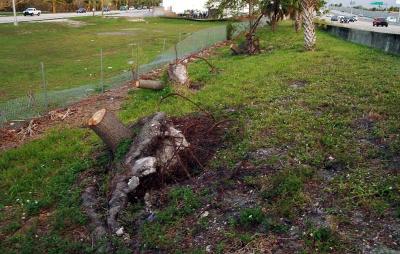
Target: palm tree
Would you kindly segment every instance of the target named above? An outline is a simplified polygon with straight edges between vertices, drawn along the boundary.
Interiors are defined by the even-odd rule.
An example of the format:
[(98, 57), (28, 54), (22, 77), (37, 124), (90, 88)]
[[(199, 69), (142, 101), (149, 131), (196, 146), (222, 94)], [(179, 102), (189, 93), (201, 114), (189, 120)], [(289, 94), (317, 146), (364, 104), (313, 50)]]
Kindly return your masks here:
[(303, 20), (304, 34), (304, 48), (308, 51), (312, 51), (315, 49), (316, 41), (316, 36), (314, 20), (317, 2), (316, 0), (301, 0), (302, 16)]
[(267, 17), (269, 18), (272, 31), (275, 31), (277, 25), (279, 21), (283, 20), (288, 11), (288, 2), (284, 0), (265, 0), (267, 1), (263, 1), (262, 9), (262, 13)]
[(302, 0), (289, 0), (288, 5), (288, 11), (292, 19), (294, 19), (294, 28), (297, 33), (301, 30), (302, 22), (302, 13), (300, 1)]

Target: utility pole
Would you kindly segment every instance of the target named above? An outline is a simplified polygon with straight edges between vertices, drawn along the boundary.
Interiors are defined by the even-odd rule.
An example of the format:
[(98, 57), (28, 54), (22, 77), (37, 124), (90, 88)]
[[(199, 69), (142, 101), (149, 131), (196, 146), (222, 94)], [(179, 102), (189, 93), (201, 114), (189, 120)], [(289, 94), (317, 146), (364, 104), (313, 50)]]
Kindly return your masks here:
[(353, 0), (350, 0), (350, 6), (351, 16), (353, 14), (352, 10)]
[(93, 7), (92, 5), (93, 9), (92, 7), (93, 16), (95, 16), (96, 6), (96, 0), (92, 0), (92, 3)]
[(17, 26), (18, 26), (18, 22), (17, 18), (16, 9), (15, 0), (13, 0), (12, 3), (13, 7), (12, 5), (13, 9), (14, 21), (14, 25)]

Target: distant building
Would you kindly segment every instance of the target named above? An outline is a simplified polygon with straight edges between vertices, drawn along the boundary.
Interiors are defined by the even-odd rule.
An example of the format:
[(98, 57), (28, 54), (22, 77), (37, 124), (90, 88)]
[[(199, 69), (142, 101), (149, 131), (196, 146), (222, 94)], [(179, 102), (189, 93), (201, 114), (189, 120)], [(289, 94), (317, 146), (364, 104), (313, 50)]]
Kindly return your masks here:
[(207, 0), (163, 0), (162, 5), (165, 9), (176, 13), (179, 14), (183, 13), (186, 10), (196, 10), (205, 11), (207, 10), (206, 6)]

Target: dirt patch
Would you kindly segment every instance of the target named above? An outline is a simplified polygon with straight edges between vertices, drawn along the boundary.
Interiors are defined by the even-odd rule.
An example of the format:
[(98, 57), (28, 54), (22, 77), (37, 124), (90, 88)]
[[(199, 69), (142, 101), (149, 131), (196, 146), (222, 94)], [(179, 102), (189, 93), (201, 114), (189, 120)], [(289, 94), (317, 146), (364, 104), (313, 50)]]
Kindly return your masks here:
[(192, 82), (189, 86), (190, 89), (194, 91), (198, 91), (201, 90), (204, 85), (203, 83), (199, 82)]
[(56, 19), (54, 20), (48, 20), (38, 21), (36, 22), (43, 23), (60, 23), (60, 24), (75, 28), (78, 28), (84, 26), (89, 25), (89, 23), (82, 21), (73, 20), (67, 19)]
[(293, 80), (289, 82), (289, 86), (292, 88), (297, 89), (304, 88), (308, 83), (308, 81), (304, 80)]
[(97, 35), (102, 36), (130, 36), (137, 35), (137, 33), (132, 31), (114, 31), (112, 32), (105, 32), (97, 33)]
[(145, 20), (140, 18), (136, 19), (127, 19), (128, 21), (133, 22), (145, 22)]

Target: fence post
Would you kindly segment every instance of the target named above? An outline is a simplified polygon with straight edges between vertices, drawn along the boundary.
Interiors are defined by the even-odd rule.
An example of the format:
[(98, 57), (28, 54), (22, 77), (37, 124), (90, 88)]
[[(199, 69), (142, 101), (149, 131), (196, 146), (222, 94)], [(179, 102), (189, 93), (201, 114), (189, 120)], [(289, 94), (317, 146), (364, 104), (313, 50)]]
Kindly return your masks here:
[(140, 45), (138, 41), (137, 45), (136, 56), (136, 71), (135, 73), (136, 77), (134, 77), (134, 80), (138, 80), (139, 78), (139, 45)]
[(104, 93), (104, 82), (103, 78), (104, 80), (103, 64), (103, 50), (101, 47), (100, 52), (100, 82), (101, 92)]
[(48, 102), (47, 85), (45, 73), (45, 67), (43, 62), (41, 62), (41, 66), (42, 80), (42, 87), (44, 92), (45, 106), (46, 112), (48, 109)]
[(164, 38), (163, 42), (163, 46), (162, 53), (165, 52), (166, 44), (166, 39)]

